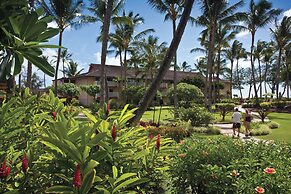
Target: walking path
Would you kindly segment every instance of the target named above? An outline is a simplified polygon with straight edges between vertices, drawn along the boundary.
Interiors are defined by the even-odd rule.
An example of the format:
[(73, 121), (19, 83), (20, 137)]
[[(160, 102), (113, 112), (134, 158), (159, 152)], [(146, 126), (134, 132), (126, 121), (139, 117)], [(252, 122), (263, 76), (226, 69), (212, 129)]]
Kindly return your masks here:
[[(232, 137), (233, 135), (232, 123), (222, 124), (216, 123), (218, 124), (214, 124), (214, 126), (219, 127), (221, 132), (221, 134)], [(253, 140), (256, 141), (261, 141), (261, 140), (257, 138), (252, 136), (250, 137), (246, 137), (244, 133), (239, 133), (239, 138), (245, 141)], [(258, 113), (256, 112), (254, 112), (250, 113), (253, 115), (253, 121), (251, 122), (260, 122), (261, 120)], [(245, 113), (246, 110), (240, 106), (236, 107), (237, 108), (238, 108), (240, 112)], [(236, 136), (238, 132), (236, 130)], [(267, 121), (268, 121), (267, 117), (266, 120)]]

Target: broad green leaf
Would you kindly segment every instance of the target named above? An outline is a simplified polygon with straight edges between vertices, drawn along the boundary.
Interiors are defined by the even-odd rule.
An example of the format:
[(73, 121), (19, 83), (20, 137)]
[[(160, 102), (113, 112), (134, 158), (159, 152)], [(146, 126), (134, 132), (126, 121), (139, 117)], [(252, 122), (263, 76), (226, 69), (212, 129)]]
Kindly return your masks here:
[(108, 153), (106, 152), (108, 151), (102, 150), (98, 151), (97, 152), (92, 154), (90, 157), (91, 158), (97, 161), (100, 161), (106, 157)]
[(94, 117), (96, 116), (94, 116), (87, 111), (85, 110), (81, 111), (92, 121), (95, 123), (97, 122), (97, 119)]
[(98, 145), (99, 142), (104, 139), (107, 135), (107, 134), (103, 132), (101, 133), (100, 133), (96, 135), (89, 141), (88, 146), (92, 147)]
[(66, 186), (53, 186), (51, 187), (45, 190), (47, 191), (44, 192), (49, 193), (59, 193), (57, 194), (64, 193), (72, 193), (72, 194), (74, 193), (74, 189), (72, 187)]
[(85, 194), (87, 194), (92, 186), (93, 184), (93, 182), (95, 178), (96, 173), (95, 169), (91, 172), (86, 174), (84, 178), (83, 179), (82, 185), (80, 189), (80, 193)]
[(13, 30), (18, 36), (20, 33), (20, 24), (19, 24), (17, 19), (12, 17), (9, 17), (10, 24), (13, 29)]
[(25, 38), (26, 36), (27, 31), (29, 31), (31, 27), (32, 29), (34, 25), (37, 21), (38, 17), (36, 13), (31, 13), (33, 14), (29, 14), (25, 15), (25, 17), (23, 21), (21, 30), (20, 32), (21, 38)]
[(19, 194), (19, 191), (15, 190), (10, 190), (12, 191), (8, 191), (2, 194)]
[(115, 184), (116, 185), (120, 182), (133, 176), (136, 176), (136, 173), (126, 173), (122, 175), (115, 181), (114, 185)]
[[(57, 29), (52, 28), (48, 28), (46, 31), (38, 36), (38, 40), (40, 41), (44, 41), (51, 38), (55, 36), (59, 33), (59, 30)], [(60, 47), (58, 46), (57, 46), (58, 48)]]
[(112, 166), (113, 179), (114, 178), (115, 180), (118, 176), (118, 171), (116, 167), (117, 166)]
[(123, 109), (120, 115), (118, 120), (122, 120), (121, 119), (128, 108), (129, 104), (126, 104)]
[(118, 185), (113, 191), (112, 194), (119, 192), (122, 188), (123, 189), (127, 188), (130, 184), (133, 184), (139, 180), (141, 178), (133, 178), (128, 180), (127, 180)]
[(86, 165), (84, 170), (84, 174), (86, 174), (93, 170), (96, 166), (98, 166), (99, 163), (98, 162), (94, 160), (90, 160)]

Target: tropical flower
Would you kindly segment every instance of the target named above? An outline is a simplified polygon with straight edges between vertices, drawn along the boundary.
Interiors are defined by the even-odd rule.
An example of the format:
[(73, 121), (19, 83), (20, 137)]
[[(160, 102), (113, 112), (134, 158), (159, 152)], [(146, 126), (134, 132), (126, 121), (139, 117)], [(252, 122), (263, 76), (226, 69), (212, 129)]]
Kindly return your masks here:
[(110, 102), (109, 100), (107, 104), (106, 115), (109, 115), (110, 111)]
[(231, 174), (231, 176), (235, 177), (239, 176), (239, 174), (237, 170), (233, 170), (230, 174)]
[(160, 150), (160, 134), (157, 135), (156, 147), (159, 152)]
[(265, 191), (265, 189), (261, 187), (256, 187), (255, 190), (257, 193), (264, 193)]
[(153, 134), (149, 134), (148, 138), (151, 140), (155, 137), (154, 136)]
[(26, 154), (24, 154), (22, 161), (22, 169), (24, 173), (26, 173), (28, 168), (29, 164), (28, 158)]
[(275, 174), (276, 172), (277, 171), (273, 168), (267, 167), (269, 168), (265, 168), (264, 171), (265, 173), (270, 174)]
[(57, 114), (57, 112), (52, 112), (52, 113), (54, 120), (56, 120)]
[(10, 167), (8, 167), (10, 166), (6, 167), (6, 161), (4, 161), (1, 166), (0, 171), (0, 178), (7, 178), (10, 173)]
[(116, 123), (114, 123), (112, 127), (111, 134), (112, 138), (115, 143), (117, 135)]
[(81, 174), (80, 165), (79, 163), (76, 167), (76, 168), (73, 179), (73, 186), (79, 188), (80, 188), (82, 183), (81, 178)]

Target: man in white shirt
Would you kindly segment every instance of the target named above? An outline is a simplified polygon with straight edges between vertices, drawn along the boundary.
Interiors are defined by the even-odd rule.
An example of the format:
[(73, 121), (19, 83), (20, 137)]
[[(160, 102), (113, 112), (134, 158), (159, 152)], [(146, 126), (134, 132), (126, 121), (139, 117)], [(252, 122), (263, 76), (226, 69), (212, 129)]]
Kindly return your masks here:
[(242, 116), (237, 107), (235, 110), (235, 111), (232, 116), (233, 128), (233, 137), (235, 137), (236, 133), (235, 134), (235, 129), (238, 129), (238, 132), (237, 137), (239, 137), (240, 130), (241, 126), (241, 120)]

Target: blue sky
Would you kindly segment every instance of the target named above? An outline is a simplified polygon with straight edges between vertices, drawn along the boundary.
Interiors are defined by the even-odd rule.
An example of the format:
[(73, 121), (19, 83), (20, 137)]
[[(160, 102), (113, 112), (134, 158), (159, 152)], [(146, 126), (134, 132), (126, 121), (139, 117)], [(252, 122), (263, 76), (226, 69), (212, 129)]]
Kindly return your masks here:
[[(78, 63), (80, 67), (85, 69), (84, 72), (88, 71), (88, 67), (90, 63), (96, 63), (100, 62), (101, 44), (96, 42), (96, 38), (100, 32), (100, 23), (95, 23), (93, 24), (88, 24), (77, 30), (70, 28), (65, 31), (63, 39), (63, 46), (68, 48), (69, 52), (73, 54), (72, 59)], [(153, 28), (156, 32), (152, 35), (158, 36), (160, 42), (166, 41), (169, 46), (172, 36), (172, 29), (171, 22), (169, 21), (164, 22), (164, 16), (153, 9), (151, 7), (146, 0), (126, 0), (124, 8), (126, 12), (133, 11), (134, 13), (138, 13), (145, 19), (145, 23), (138, 28), (136, 32), (149, 28)], [(193, 64), (196, 60), (196, 59), (203, 54), (199, 53), (191, 54), (190, 51), (192, 48), (201, 46), (197, 40), (201, 31), (201, 28), (193, 26), (189, 23), (186, 28), (185, 32), (180, 44), (178, 51), (178, 64), (180, 64), (184, 61), (193, 66)], [(279, 8), (283, 10), (283, 12), (279, 17), (280, 20), (283, 16), (283, 14), (291, 16), (291, 0), (271, 0), (274, 8)], [(269, 27), (273, 27), (273, 25), (258, 30), (256, 37), (257, 40), (270, 40), (270, 32)], [(235, 38), (243, 43), (245, 48), (249, 51), (250, 45), (250, 36), (247, 32), (242, 32)], [(195, 2), (191, 15), (194, 17), (201, 15), (199, 8), (199, 4)], [(113, 54), (107, 57), (107, 64), (119, 65), (118, 59), (115, 59)], [(50, 49), (45, 50), (45, 55), (51, 56), (56, 55), (56, 50)], [(245, 0), (245, 5), (238, 11), (247, 11), (249, 0)], [(250, 61), (241, 61), (239, 65), (245, 66), (249, 66)], [(49, 43), (58, 44), (58, 37), (54, 37)], [(236, 0), (230, 0), (231, 5), (238, 1)], [(51, 81), (48, 81), (47, 85), (51, 85)], [(62, 73), (58, 74), (62, 76)]]

